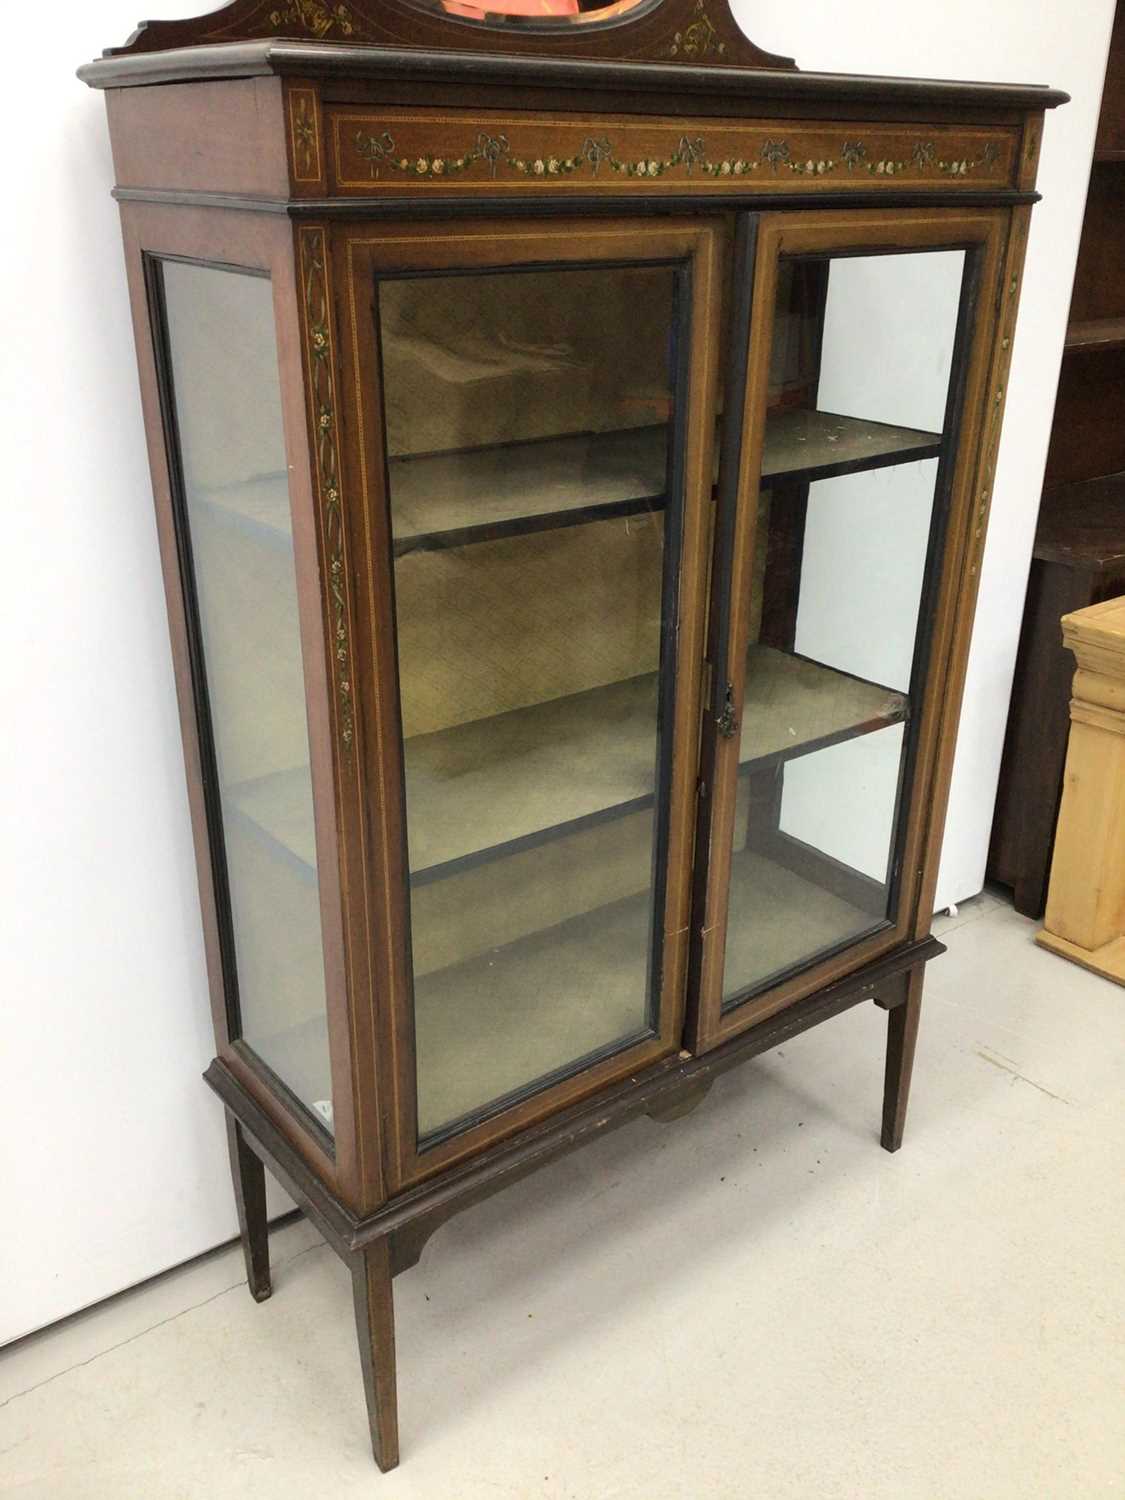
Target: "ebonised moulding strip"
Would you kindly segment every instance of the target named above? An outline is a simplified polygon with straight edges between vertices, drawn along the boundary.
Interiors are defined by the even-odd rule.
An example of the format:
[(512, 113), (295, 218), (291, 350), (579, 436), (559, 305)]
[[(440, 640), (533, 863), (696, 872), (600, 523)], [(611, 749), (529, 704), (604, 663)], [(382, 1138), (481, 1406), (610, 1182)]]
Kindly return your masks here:
[(248, 77), (273, 74), (356, 80), (396, 79), (470, 84), (513, 83), (526, 87), (626, 88), (663, 95), (695, 92), (761, 101), (918, 104), (939, 108), (992, 108), (1017, 111), (1050, 109), (1069, 101), (1068, 93), (1042, 86), (830, 74), (773, 69), (568, 59), (530, 55), (507, 55), (268, 39), (260, 41), (202, 45), (124, 56), (107, 55), (81, 67), (77, 75), (92, 87), (103, 88), (204, 79)]
[(406, 1191), (366, 1218), (351, 1213), (304, 1162), (223, 1061), (214, 1059), (203, 1077), (242, 1126), (252, 1147), (341, 1257), (351, 1256), (380, 1238), (432, 1220), (435, 1227), (449, 1217), (528, 1175), (539, 1167), (684, 1094), (731, 1067), (770, 1050), (806, 1030), (877, 995), (881, 1005), (898, 1004), (905, 994), (890, 993), (895, 978), (945, 952), (944, 944), (932, 937), (907, 945), (775, 1015), (702, 1056), (672, 1058), (564, 1112), (431, 1181)]
[(111, 193), (116, 200), (286, 214), (295, 219), (342, 219), (351, 220), (441, 218), (488, 215), (500, 218), (533, 215), (619, 215), (626, 204), (631, 215), (652, 216), (707, 211), (827, 208), (1005, 207), (1032, 206), (1042, 199), (1038, 191), (1015, 189), (980, 189), (790, 192), (780, 193), (642, 195), (623, 191), (590, 196), (538, 192), (532, 187), (518, 197), (490, 195), (486, 192), (453, 198), (428, 192), (382, 199), (374, 195), (300, 199), (187, 190), (118, 186)]
[(626, 518), (649, 512), (663, 512), (667, 504), (665, 495), (650, 495), (525, 515), (494, 522), (404, 536), (395, 541), (393, 549), (396, 558), (418, 551), (450, 549), (487, 541), (498, 540), (617, 518)]

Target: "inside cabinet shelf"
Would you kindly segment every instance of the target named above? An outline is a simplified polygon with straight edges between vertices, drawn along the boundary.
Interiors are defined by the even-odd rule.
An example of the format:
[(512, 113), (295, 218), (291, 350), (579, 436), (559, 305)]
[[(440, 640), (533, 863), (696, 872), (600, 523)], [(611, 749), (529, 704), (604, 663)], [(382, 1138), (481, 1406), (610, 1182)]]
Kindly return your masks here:
[[(423, 1138), (445, 1131), (472, 1110), (483, 1094), (494, 1094), (497, 1108), (532, 1079), (545, 1078), (583, 1053), (588, 1059), (638, 1033), (638, 975), (630, 956), (648, 937), (650, 897), (645, 889), (415, 978), (414, 999), (419, 1071), (418, 1125)], [(881, 924), (864, 910), (777, 860), (747, 848), (735, 854), (739, 877), (731, 884), (738, 906), (731, 926), (738, 943), (752, 950), (752, 962), (741, 966), (764, 979), (783, 970), (808, 949), (828, 950), (863, 926), (873, 928)], [(294, 1027), (271, 1040), (274, 1054), (312, 1097), (327, 1094), (328, 1078), (309, 1073), (310, 1029), (323, 1032), (324, 1021)], [(746, 891), (755, 891), (752, 928), (746, 922)]]
[(798, 408), (773, 412), (767, 417), (761, 480), (815, 480), (937, 457), (941, 449), (941, 434), (816, 410)]
[[(652, 673), (406, 740), (405, 750), (412, 785), (424, 793), (410, 827), (410, 866), (415, 885), (453, 873), (460, 867), (645, 807), (652, 803), (657, 674)], [(903, 694), (772, 647), (753, 645), (748, 656), (740, 761), (747, 770), (806, 754), (904, 720), (907, 705)], [(288, 855), (311, 868), (315, 863), (314, 835), (307, 809), (307, 768), (301, 767), (246, 782), (233, 792), (236, 807)]]
[[(663, 508), (666, 502), (667, 426), (659, 425), (606, 433), (584, 433), (518, 443), (390, 459), (390, 481), (395, 513), (395, 555), (452, 547)], [(802, 482), (937, 457), (942, 435), (815, 410), (789, 409), (769, 415), (762, 465), (762, 483), (784, 479)], [(278, 473), (207, 494), (207, 504), (233, 524), (276, 539), (291, 535), (287, 474)]]
[[(481, 1074), (497, 1094), (514, 1091), (530, 1077), (545, 1077), (586, 1048), (590, 1054), (612, 1046), (637, 1030), (638, 975), (630, 956), (648, 939), (650, 899), (646, 889), (415, 980), (417, 1046), (427, 1087), (419, 1096), (419, 1127), (423, 1134), (440, 1129), (471, 1109), (482, 1093)], [(734, 856), (740, 864), (756, 866), (752, 883), (741, 870), (738, 893), (752, 887), (760, 895), (754, 910), (754, 964), (762, 977), (784, 969), (810, 946), (825, 950), (854, 933), (857, 921), (869, 927), (879, 924), (858, 908), (777, 861), (745, 849)]]
[(665, 507), (667, 426), (661, 425), (604, 433), (582, 433), (475, 449), (390, 459), (389, 475), (395, 520), (395, 555), (464, 544)]

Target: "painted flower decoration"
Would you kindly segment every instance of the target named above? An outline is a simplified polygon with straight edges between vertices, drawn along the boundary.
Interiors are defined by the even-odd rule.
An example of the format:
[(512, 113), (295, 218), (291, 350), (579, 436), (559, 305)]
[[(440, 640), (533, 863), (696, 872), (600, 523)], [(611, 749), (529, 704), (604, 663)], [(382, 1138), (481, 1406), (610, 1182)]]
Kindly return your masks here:
[(845, 141), (841, 151), (841, 156), (849, 168), (853, 169), (865, 160), (867, 153), (864, 144), (859, 141)]

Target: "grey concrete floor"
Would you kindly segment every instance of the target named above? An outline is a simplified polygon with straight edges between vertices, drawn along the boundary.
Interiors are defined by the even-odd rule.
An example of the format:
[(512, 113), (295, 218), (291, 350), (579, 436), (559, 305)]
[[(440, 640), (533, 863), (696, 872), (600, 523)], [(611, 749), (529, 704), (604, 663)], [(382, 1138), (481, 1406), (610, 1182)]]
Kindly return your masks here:
[(419, 1267), (396, 1282), (403, 1467), (381, 1478), (369, 1458), (346, 1272), (303, 1221), (274, 1233), (275, 1296), (259, 1307), (245, 1293), (237, 1250), (223, 1251), (23, 1343), (0, 1359), (0, 1494), (31, 1500), (308, 1500), (312, 1497), (593, 1500), (763, 1496), (763, 1500), (986, 1500), (1125, 1496), (1125, 1110), (1125, 991), (1034, 947), (1031, 925), (988, 893), (937, 925), (950, 951), (930, 967), (906, 1146), (894, 1158), (877, 1147), (884, 1016), (870, 1005), (847, 1014), (723, 1078), (695, 1114), (667, 1127), (642, 1120), (454, 1220), (434, 1237)]

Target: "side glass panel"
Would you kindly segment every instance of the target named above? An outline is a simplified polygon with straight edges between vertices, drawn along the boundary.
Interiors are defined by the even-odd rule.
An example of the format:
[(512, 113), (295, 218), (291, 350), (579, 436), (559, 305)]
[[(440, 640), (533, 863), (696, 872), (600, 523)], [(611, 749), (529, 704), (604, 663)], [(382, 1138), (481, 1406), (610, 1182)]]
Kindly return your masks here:
[(322, 946), (309, 752), (289, 498), (271, 284), (264, 276), (168, 261), (160, 269), (181, 484), (183, 542), (190, 557), (189, 610), (194, 602), (215, 761), (213, 852), (220, 907), (224, 883), (229, 891), (229, 930), (224, 933), (227, 997), (236, 997), (242, 1038), (329, 1130), (332, 1118)]
[(673, 373), (683, 331), (676, 328), (677, 271), (669, 266), (589, 267), (379, 278), (377, 300), (382, 357), (407, 812), (419, 1138), (429, 1143), (602, 1056), (657, 1033), (664, 874), (661, 850), (671, 691), (666, 672), (679, 525)]
[(953, 364), (966, 264), (964, 250), (783, 261), (780, 267), (753, 577), (723, 989), (724, 1005), (733, 1005), (894, 919), (896, 858), (912, 744), (911, 721), (925, 672), (928, 580), (944, 533)]

